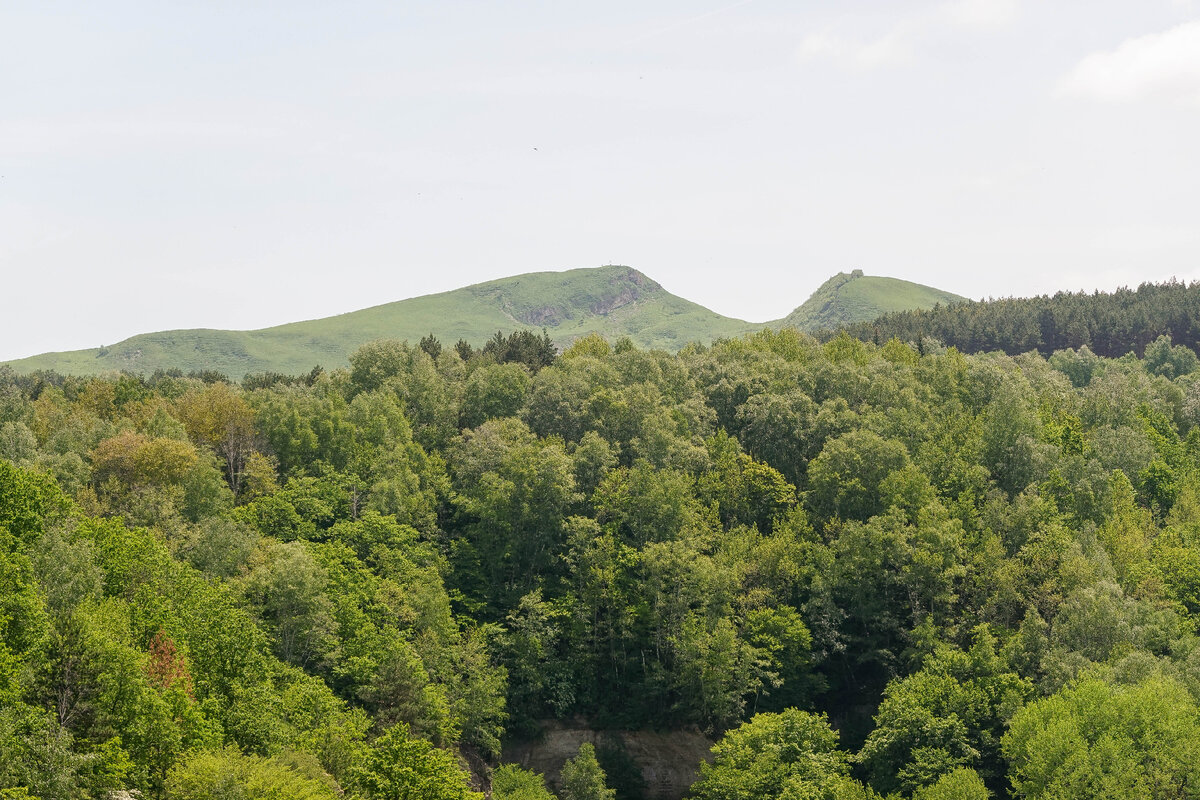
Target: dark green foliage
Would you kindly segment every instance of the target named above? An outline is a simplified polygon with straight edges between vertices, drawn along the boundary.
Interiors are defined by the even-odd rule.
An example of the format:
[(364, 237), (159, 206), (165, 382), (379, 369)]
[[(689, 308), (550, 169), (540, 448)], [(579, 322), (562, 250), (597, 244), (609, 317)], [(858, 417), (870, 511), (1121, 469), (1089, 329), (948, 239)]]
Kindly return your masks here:
[(985, 629), (980, 629), (969, 652), (942, 647), (926, 661), (920, 671), (890, 684), (876, 718), (876, 725), (858, 756), (872, 777), (872, 785), (884, 792), (899, 789), (911, 792), (933, 785), (958, 768), (971, 767), (1000, 789), (1004, 784), (1004, 766), (1000, 754), (1000, 739), (1008, 720), (1032, 693), (1032, 686), (1006, 667), (995, 652), (995, 641)]
[(1158, 374), (1169, 364), (1170, 377), (1176, 377), (1178, 366), (1189, 371), (1195, 367), (1195, 351), (1200, 343), (1200, 283), (1187, 284), (1172, 280), (1163, 284), (1143, 283), (1135, 290), (1123, 288), (1111, 293), (1062, 292), (1031, 298), (1009, 298), (979, 302), (956, 303), (930, 309), (891, 312), (871, 322), (859, 322), (845, 326), (851, 335), (881, 344), (892, 338), (913, 342), (929, 340), (967, 352), (1003, 351), (1012, 355), (1036, 350), (1045, 356), (1060, 350), (1088, 348), (1089, 353), (1116, 359), (1132, 351), (1139, 355), (1162, 336), (1192, 352), (1192, 357), (1162, 353), (1160, 344), (1147, 367)]
[(442, 345), (434, 335), (431, 333), (421, 339), (418, 346), (431, 357), (436, 362), (442, 351)]
[(544, 328), (540, 337), (528, 330), (515, 331), (506, 336), (499, 330), (484, 346), (481, 353), (484, 357), (489, 357), (500, 363), (518, 363), (523, 364), (535, 373), (542, 368), (552, 365), (557, 356), (557, 349)]
[(620, 737), (610, 737), (601, 741), (596, 748), (596, 759), (604, 774), (606, 784), (612, 788), (615, 800), (643, 800), (645, 796), (646, 783), (641, 769), (629, 753)]

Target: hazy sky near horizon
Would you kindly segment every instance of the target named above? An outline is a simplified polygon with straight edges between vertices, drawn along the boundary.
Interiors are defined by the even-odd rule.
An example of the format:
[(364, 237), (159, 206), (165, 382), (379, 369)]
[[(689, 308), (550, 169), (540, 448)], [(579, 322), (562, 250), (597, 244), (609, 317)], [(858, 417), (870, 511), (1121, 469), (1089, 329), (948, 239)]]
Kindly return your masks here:
[(637, 267), (675, 293), (727, 315), (758, 321), (782, 317), (836, 271), (855, 269), (925, 283), (975, 298), (1133, 285), (1148, 280), (1200, 278), (1200, 3), (1186, 0), (1000, 0), (789, 2), (774, 0), (573, 3), (531, 2), (57, 2), (0, 4), (0, 359), (114, 343), (136, 333), (183, 327), (252, 328), (323, 316), (517, 273), (618, 263)]

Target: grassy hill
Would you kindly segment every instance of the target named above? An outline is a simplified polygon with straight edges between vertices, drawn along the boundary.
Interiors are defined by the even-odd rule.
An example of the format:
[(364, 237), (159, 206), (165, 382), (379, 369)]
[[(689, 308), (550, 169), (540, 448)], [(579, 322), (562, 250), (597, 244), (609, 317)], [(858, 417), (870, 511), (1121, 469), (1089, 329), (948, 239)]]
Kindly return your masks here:
[(792, 326), (808, 331), (871, 320), (891, 311), (927, 308), (961, 299), (955, 295), (902, 280), (842, 273), (827, 281), (810, 299), (782, 320), (756, 324), (724, 316), (670, 293), (639, 271), (620, 265), (595, 268), (523, 274), (440, 293), (389, 303), (341, 315), (250, 331), (191, 329), (142, 334), (104, 348), (42, 354), (8, 363), (17, 371), (53, 370), (66, 374), (97, 374), (123, 370), (146, 373), (159, 369), (215, 370), (240, 380), (246, 373), (272, 371), (298, 375), (318, 364), (330, 369), (348, 364), (348, 355), (363, 343), (380, 338), (417, 340), (432, 332), (447, 346), (462, 338), (479, 347), (498, 330), (508, 333), (518, 329), (546, 330), (559, 347), (593, 331), (612, 339), (629, 335), (639, 346), (676, 350), (689, 342), (708, 342), (768, 327)]
[(939, 304), (943, 305), (966, 300), (963, 297), (927, 286), (889, 277), (865, 276), (860, 269), (849, 273), (839, 273), (827, 281), (805, 302), (777, 324), (793, 327), (810, 332), (823, 329), (834, 329), (851, 323), (871, 321), (885, 314), (900, 311), (931, 308)]
[(156, 369), (217, 370), (237, 379), (251, 372), (274, 371), (293, 374), (309, 371), (316, 363), (329, 368), (347, 365), (349, 354), (366, 341), (388, 337), (415, 341), (432, 332), (447, 346), (462, 338), (478, 347), (498, 330), (545, 329), (560, 347), (592, 331), (613, 339), (627, 334), (640, 346), (676, 350), (688, 342), (740, 335), (762, 326), (726, 317), (670, 293), (638, 271), (621, 265), (600, 268), (526, 274), (482, 283), (447, 292), (398, 301), (332, 317), (249, 331), (197, 329), (142, 334), (105, 348), (43, 354), (8, 363), (19, 372), (50, 369), (69, 374), (94, 374), (116, 371), (152, 372)]

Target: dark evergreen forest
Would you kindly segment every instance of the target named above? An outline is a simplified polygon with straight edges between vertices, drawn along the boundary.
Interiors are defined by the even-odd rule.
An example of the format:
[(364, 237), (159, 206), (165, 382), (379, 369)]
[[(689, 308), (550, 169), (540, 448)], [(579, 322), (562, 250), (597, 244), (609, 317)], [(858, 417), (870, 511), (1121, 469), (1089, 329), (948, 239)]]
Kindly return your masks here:
[(1158, 284), (1144, 283), (1135, 290), (1125, 288), (1111, 293), (1060, 292), (1052, 296), (998, 299), (942, 305), (933, 309), (895, 312), (868, 323), (855, 323), (844, 328), (851, 335), (880, 345), (894, 337), (903, 341), (921, 342), (929, 338), (968, 353), (1002, 351), (1011, 355), (1036, 351), (1047, 357), (1059, 350), (1087, 348), (1093, 354), (1115, 359), (1132, 352), (1139, 357), (1159, 336), (1167, 335), (1174, 343), (1194, 350), (1200, 346), (1200, 283), (1170, 282)]

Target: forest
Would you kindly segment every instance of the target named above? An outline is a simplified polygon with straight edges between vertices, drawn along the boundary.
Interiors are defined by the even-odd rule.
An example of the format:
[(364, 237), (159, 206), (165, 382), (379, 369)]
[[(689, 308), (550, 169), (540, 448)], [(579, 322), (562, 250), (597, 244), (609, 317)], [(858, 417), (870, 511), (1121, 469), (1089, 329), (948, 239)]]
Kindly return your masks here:
[[(250, 375), (236, 384), (213, 372), (79, 377), (0, 370), (0, 798), (303, 798), (381, 800), (636, 800), (647, 790), (627, 754), (584, 744), (556, 776), (503, 762), (506, 742), (536, 735), (545, 720), (585, 719), (595, 730), (700, 730), (715, 744), (688, 795), (701, 800), (1200, 798), (1200, 378), (1192, 330), (1170, 322), (1200, 296), (1200, 288), (1167, 284), (1104, 300), (1134, 320), (1111, 335), (1069, 322), (1091, 296), (1059, 297), (1045, 316), (1034, 301), (981, 311), (975, 304), (888, 317), (860, 338), (768, 330), (671, 354), (590, 335), (559, 353), (544, 335), (499, 333), (484, 347), (380, 339), (358, 349), (345, 370)], [(1142, 316), (1165, 325), (1144, 342)]]
[[(1027, 298), (1004, 298), (978, 302), (956, 302), (928, 309), (893, 312), (871, 322), (856, 322), (843, 327), (851, 335), (880, 345), (893, 337), (920, 345), (926, 338), (968, 353), (999, 351), (1014, 355), (1036, 350), (1047, 357), (1062, 349), (1083, 350), (1105, 357), (1119, 358), (1131, 352), (1139, 355), (1162, 335), (1170, 336), (1174, 343), (1196, 350), (1200, 345), (1200, 282), (1185, 283), (1173, 280), (1162, 283), (1143, 283), (1136, 289), (1122, 288), (1112, 292), (1066, 292)], [(827, 339), (838, 331), (822, 334)]]

